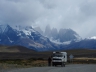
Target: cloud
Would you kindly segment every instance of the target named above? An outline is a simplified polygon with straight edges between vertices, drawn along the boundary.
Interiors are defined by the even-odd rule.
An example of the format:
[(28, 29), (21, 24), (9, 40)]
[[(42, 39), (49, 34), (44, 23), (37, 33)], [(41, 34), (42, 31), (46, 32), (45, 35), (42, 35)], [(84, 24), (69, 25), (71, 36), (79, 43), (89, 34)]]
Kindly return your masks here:
[(31, 0), (26, 1), (24, 0), (25, 1), (21, 0), (20, 1), (18, 0), (17, 1), (15, 0), (11, 1), (13, 0), (4, 0), (0, 2), (0, 20), (3, 22), (10, 24), (31, 24), (40, 16), (42, 12), (42, 8), (39, 2), (34, 0), (31, 1)]
[(43, 30), (47, 24), (50, 24), (51, 27), (55, 27), (59, 29), (62, 28), (70, 28), (74, 30), (78, 33), (81, 35), (79, 36), (86, 37), (96, 35), (95, 31), (96, 23), (95, 25), (96, 21), (96, 0), (0, 0), (0, 23), (3, 24), (7, 24), (5, 23), (12, 25), (33, 25), (40, 26)]

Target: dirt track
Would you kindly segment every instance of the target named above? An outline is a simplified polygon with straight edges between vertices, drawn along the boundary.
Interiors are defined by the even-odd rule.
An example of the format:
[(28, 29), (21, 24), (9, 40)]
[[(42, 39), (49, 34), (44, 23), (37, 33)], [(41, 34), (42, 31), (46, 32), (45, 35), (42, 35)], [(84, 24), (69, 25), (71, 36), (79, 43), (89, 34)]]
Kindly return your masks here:
[(3, 72), (96, 72), (96, 64), (72, 64), (70, 65), (66, 65), (66, 67), (56, 66), (58, 67), (38, 67), (28, 68), (16, 69), (8, 71), (0, 71)]

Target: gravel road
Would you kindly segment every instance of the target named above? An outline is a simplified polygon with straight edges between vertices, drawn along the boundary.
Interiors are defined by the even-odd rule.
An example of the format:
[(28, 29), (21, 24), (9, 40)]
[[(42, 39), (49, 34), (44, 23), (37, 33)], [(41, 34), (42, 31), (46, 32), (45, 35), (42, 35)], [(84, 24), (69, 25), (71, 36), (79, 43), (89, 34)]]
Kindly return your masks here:
[[(26, 68), (22, 69), (24, 68), (20, 69), (17, 69), (9, 71), (5, 71), (8, 72), (96, 72), (96, 64), (73, 64), (69, 65), (66, 65), (66, 67), (59, 67), (61, 66), (53, 67), (36, 67), (30, 68)], [(3, 71), (2, 70), (2, 72), (3, 72)]]

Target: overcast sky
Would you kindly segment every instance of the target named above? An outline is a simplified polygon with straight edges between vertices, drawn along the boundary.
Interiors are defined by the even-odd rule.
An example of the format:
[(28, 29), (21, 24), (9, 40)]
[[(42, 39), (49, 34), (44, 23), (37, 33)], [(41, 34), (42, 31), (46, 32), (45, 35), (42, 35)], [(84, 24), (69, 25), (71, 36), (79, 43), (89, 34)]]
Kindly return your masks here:
[(44, 29), (46, 25), (50, 24), (51, 27), (54, 27), (59, 29), (62, 28), (70, 28), (77, 32), (80, 36), (84, 38), (85, 37), (96, 36), (96, 27), (95, 29), (96, 25), (96, 0), (0, 0), (0, 24), (4, 24), (17, 25), (26, 25), (39, 26), (43, 29)]

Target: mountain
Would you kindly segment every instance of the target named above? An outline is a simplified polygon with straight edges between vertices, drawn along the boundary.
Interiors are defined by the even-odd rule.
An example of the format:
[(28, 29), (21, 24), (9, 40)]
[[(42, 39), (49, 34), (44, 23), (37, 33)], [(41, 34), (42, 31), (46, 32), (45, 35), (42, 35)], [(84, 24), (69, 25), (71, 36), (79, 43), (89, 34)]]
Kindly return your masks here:
[(52, 28), (51, 33), (51, 39), (54, 40), (58, 40), (58, 36), (59, 38), (58, 32), (56, 28)]
[[(32, 28), (32, 26), (19, 26), (11, 27), (11, 26), (7, 24), (5, 25), (0, 25), (0, 45), (15, 46), (21, 46), (37, 51), (46, 51), (61, 50), (77, 49), (96, 49), (96, 37), (87, 38), (85, 39), (81, 39), (81, 38), (76, 32), (71, 29), (61, 29), (58, 31), (56, 30), (58, 29), (54, 28), (51, 30), (50, 26), (47, 27), (46, 31), (45, 35), (46, 33), (46, 37), (45, 37), (42, 35), (37, 31)], [(57, 44), (56, 41), (58, 42), (62, 42), (58, 44)], [(49, 37), (50, 39), (50, 40), (48, 39)], [(17, 49), (16, 49), (17, 51), (19, 50)], [(36, 28), (39, 29), (41, 28)], [(54, 41), (55, 43), (52, 42)], [(7, 50), (9, 49), (4, 49)], [(51, 32), (48, 32), (49, 31)]]
[(70, 50), (75, 49), (96, 49), (96, 38), (92, 37), (91, 38), (87, 38), (83, 39), (80, 41), (76, 42), (74, 41), (70, 43), (71, 44), (64, 46), (66, 45), (62, 45), (61, 48), (61, 49), (66, 50), (67, 49), (68, 50), (72, 49)]
[[(55, 28), (53, 28), (51, 29), (50, 25), (47, 25), (45, 29), (45, 32), (41, 32), (43, 31), (39, 28), (37, 30), (35, 27), (36, 31), (37, 31), (41, 33), (43, 36), (48, 37), (51, 41), (55, 43), (60, 43), (58, 44), (62, 43), (66, 43), (67, 41), (67, 43), (74, 40), (76, 41), (77, 40), (81, 40), (82, 39), (76, 32), (71, 29), (62, 29), (62, 27), (59, 31)], [(42, 34), (42, 33), (43, 33), (44, 34)]]
[(51, 36), (51, 30), (50, 25), (47, 25), (45, 29), (44, 36), (46, 36), (50, 38)]
[(0, 52), (4, 53), (2, 52), (13, 53), (31, 53), (36, 52), (34, 50), (26, 48), (27, 47), (19, 46), (5, 46), (1, 45), (0, 48)]
[(31, 26), (24, 26), (26, 27), (18, 26), (12, 27), (8, 25), (0, 25), (0, 44), (3, 45), (18, 45), (26, 47), (32, 49), (39, 51), (52, 50), (56, 49), (57, 48), (58, 50), (58, 45), (57, 45), (53, 43), (47, 38), (43, 36), (38, 32), (34, 30)]
[(18, 33), (14, 30), (8, 25), (0, 25), (0, 44), (4, 44), (9, 45), (14, 44), (14, 41), (15, 43), (18, 39), (19, 41), (20, 36), (19, 38)]
[(60, 41), (61, 42), (69, 41), (76, 40), (80, 39), (80, 37), (76, 32), (71, 29), (60, 29), (58, 35), (60, 36), (58, 38)]
[(34, 29), (40, 33), (42, 36), (44, 34), (40, 27), (35, 27)]

